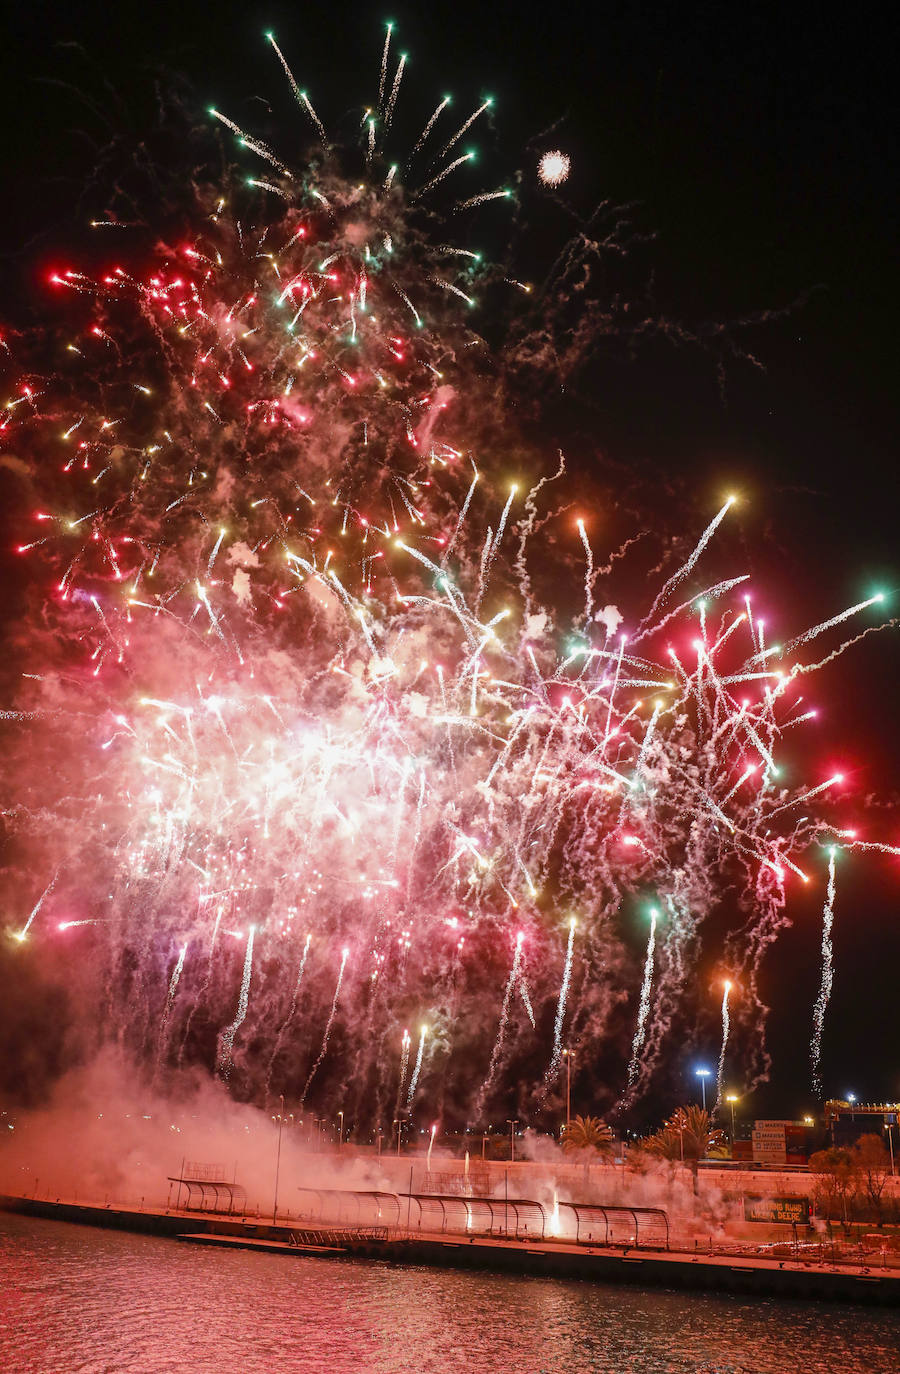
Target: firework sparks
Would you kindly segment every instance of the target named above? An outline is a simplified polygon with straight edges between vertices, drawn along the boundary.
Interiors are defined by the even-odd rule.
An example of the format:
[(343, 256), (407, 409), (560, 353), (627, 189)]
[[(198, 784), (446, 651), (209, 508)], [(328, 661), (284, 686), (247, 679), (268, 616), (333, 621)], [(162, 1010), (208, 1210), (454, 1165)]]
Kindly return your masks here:
[(401, 1041), (401, 1054), (398, 1087), (395, 1109), (395, 1116), (399, 1113), (401, 1105), (408, 1068), (411, 1039), (408, 1029), (404, 1029)]
[(828, 852), (828, 874), (827, 889), (823, 913), (821, 948), (822, 960), (820, 986), (813, 1010), (813, 1031), (810, 1045), (812, 1078), (813, 1086), (817, 1096), (821, 1095), (822, 1088), (821, 1075), (821, 1051), (825, 1017), (833, 985), (834, 971), (832, 933), (836, 892), (835, 847), (831, 846)]
[(417, 1053), (413, 1072), (408, 1089), (406, 1107), (409, 1112), (414, 1101), (422, 1066), (425, 1045), (428, 1033), (428, 1027), (423, 1025), (421, 1029)]
[(637, 1081), (639, 1067), (639, 1055), (645, 1039), (647, 1018), (650, 1008), (650, 998), (652, 983), (657, 921), (659, 913), (654, 907), (650, 910), (650, 925), (638, 1011), (638, 1018), (632, 1045), (631, 1059), (628, 1066), (627, 1081), (630, 1090)]
[(554, 1034), (552, 1054), (546, 1077), (552, 1076), (558, 1068), (562, 1051), (562, 1039), (571, 974), (575, 932), (577, 923), (575, 916), (570, 918), (565, 960), (554, 1022)]
[(475, 1117), (480, 1116), (483, 1105), (497, 1072), (503, 1047), (509, 1014), (512, 995), (520, 976), (523, 936), (520, 931), (516, 938), (514, 957), (505, 989), (497, 1032), (486, 1077), (481, 1088), (476, 1102)]
[[(609, 552), (584, 516), (552, 524), (545, 498), (566, 467), (528, 482), (479, 456), (509, 420), (487, 347), (471, 324), (491, 272), (475, 252), (432, 241), (417, 209), (452, 173), (463, 186), (473, 154), (455, 147), (491, 104), (486, 100), (455, 130), (422, 178), (399, 195), (396, 175), (430, 139), (450, 99), (440, 100), (409, 156), (389, 147), (406, 60), (392, 68), (388, 26), (375, 106), (358, 123), (368, 180), (348, 182), (321, 120), (272, 37), (271, 46), (320, 145), (299, 169), (215, 111), (265, 179), (200, 194), (186, 241), (90, 276), (74, 267), (54, 270), (48, 286), (73, 313), (63, 366), (48, 372), (9, 345), (0, 434), (28, 471), (34, 502), (17, 548), (44, 600), (23, 634), (31, 656), (14, 709), (2, 711), (8, 769), (23, 797), (6, 815), (35, 872), (55, 874), (40, 898), (15, 875), (9, 886), (14, 938), (49, 939), (66, 925), (97, 924), (97, 971), (138, 1056), (164, 1061), (177, 1029), (180, 1057), (213, 1058), (198, 1026), (221, 1026), (216, 1065), (227, 1078), (240, 1030), (238, 1071), (267, 1092), (275, 1069), (304, 1102), (335, 1036), (336, 1057), (354, 1043), (354, 1091), (413, 1107), (426, 1048), (423, 1031), (408, 1087), (409, 1034), (395, 1047), (412, 1010), (428, 1008), (430, 1057), (456, 1095), (458, 1113), (479, 1119), (504, 1072), (535, 1076), (548, 1057), (538, 1032), (554, 1018), (549, 1071), (558, 1066), (564, 1027), (580, 1018), (627, 1045), (630, 1023), (591, 1007), (598, 969), (628, 963), (617, 914), (624, 900), (652, 890), (667, 917), (658, 940), (654, 912), (637, 1002), (637, 1026), (625, 1075), (629, 1092), (649, 1083), (687, 992), (705, 921), (735, 888), (753, 914), (728, 960), (752, 1020), (756, 969), (805, 854), (836, 827), (814, 808), (840, 804), (839, 775), (824, 766), (791, 787), (783, 779), (790, 732), (814, 715), (796, 688), (855, 641), (842, 641), (816, 664), (799, 661), (805, 646), (879, 604), (879, 595), (767, 647), (764, 621), (744, 597), (745, 575), (693, 577), (734, 503), (726, 500), (685, 558), (680, 541), (643, 529)], [(647, 599), (630, 563), (648, 539), (658, 539), (659, 592)], [(830, 982), (833, 863), (826, 906), (814, 1073)], [(130, 969), (160, 1031), (139, 1041)], [(579, 971), (573, 970), (574, 918), (561, 950), (560, 909), (579, 911)], [(314, 949), (344, 948), (339, 971), (306, 956)], [(172, 949), (191, 943), (192, 960), (168, 975)], [(458, 209), (508, 197), (488, 190), (459, 200)], [(247, 931), (237, 1010), (233, 1009), (239, 942)], [(308, 1034), (325, 1023), (320, 1050), (309, 1068)], [(897, 850), (847, 835), (846, 848)]]
[(237, 1010), (233, 1022), (220, 1034), (217, 1064), (218, 1071), (225, 1079), (230, 1075), (235, 1037), (246, 1017), (249, 1000), (249, 992), (252, 967), (255, 927), (251, 926), (247, 938), (247, 943)]
[(725, 980), (723, 986), (723, 994), (721, 1007), (722, 1029), (721, 1047), (718, 1061), (716, 1087), (717, 1087), (716, 1108), (721, 1104), (726, 1052), (730, 1031), (729, 998), (732, 987), (731, 981)]
[(285, 1035), (295, 1016), (298, 998), (302, 984), (312, 937), (309, 932), (304, 943), (297, 974), (288, 1011), (279, 1028), (268, 1064), (266, 1074), (266, 1092), (268, 1096), (274, 1063), (283, 1042)]
[(310, 1086), (327, 1053), (330, 1036), (337, 1010), (346, 965), (350, 950), (344, 949), (343, 951), (330, 1011), (323, 1035), (322, 1043), (318, 1056), (310, 1070), (300, 1098), (301, 1109), (305, 1103)]
[(180, 948), (177, 960), (171, 976), (166, 1003), (161, 1021), (157, 1057), (157, 1069), (161, 1063), (166, 1044), (168, 1026), (188, 946), (185, 944)]
[(538, 177), (542, 184), (549, 187), (557, 187), (567, 180), (570, 172), (570, 157), (559, 150), (551, 150), (541, 156), (538, 166)]

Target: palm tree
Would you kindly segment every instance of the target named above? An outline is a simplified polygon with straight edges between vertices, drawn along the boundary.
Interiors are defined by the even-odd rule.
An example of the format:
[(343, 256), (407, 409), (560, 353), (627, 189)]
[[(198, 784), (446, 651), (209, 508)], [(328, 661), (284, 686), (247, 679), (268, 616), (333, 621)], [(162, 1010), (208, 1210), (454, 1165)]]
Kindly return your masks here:
[(599, 1117), (576, 1115), (566, 1127), (562, 1140), (563, 1149), (568, 1153), (590, 1151), (606, 1156), (612, 1154), (614, 1141), (613, 1132)]
[(711, 1150), (718, 1149), (724, 1142), (724, 1133), (712, 1126), (710, 1114), (704, 1109), (693, 1104), (687, 1107), (679, 1107), (661, 1129), (648, 1138), (644, 1147), (648, 1153), (662, 1159), (683, 1162), (690, 1167), (696, 1192), (699, 1161), (707, 1157)]

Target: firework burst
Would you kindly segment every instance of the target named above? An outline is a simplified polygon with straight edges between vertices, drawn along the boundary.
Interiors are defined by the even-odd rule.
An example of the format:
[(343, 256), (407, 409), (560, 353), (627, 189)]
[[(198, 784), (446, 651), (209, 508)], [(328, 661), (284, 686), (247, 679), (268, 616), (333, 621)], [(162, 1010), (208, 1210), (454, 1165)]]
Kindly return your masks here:
[[(212, 115), (265, 169), (245, 186), (200, 191), (193, 234), (158, 247), (150, 267), (114, 262), (100, 277), (61, 267), (50, 278), (74, 327), (42, 370), (10, 356), (3, 447), (25, 470), (35, 505), (19, 548), (41, 597), (24, 629), (29, 655), (19, 699), (4, 715), (14, 785), (16, 842), (28, 860), (9, 877), (22, 911), (13, 932), (33, 942), (69, 926), (90, 926), (90, 963), (109, 1016), (139, 1055), (208, 1058), (254, 1093), (275, 1084), (301, 1098), (339, 1081), (376, 1121), (402, 1100), (422, 1100), (439, 1075), (459, 1116), (482, 1115), (501, 1080), (539, 1087), (568, 1033), (632, 1039), (614, 997), (597, 1000), (598, 969), (635, 970), (622, 904), (649, 893), (667, 913), (647, 950), (631, 1064), (619, 1088), (646, 1086), (666, 1050), (673, 1017), (688, 1002), (703, 922), (736, 886), (753, 917), (731, 966), (746, 971), (738, 1020), (746, 1037), (762, 1041), (757, 966), (783, 918), (786, 884), (808, 880), (803, 854), (837, 830), (807, 800), (828, 801), (840, 778), (818, 776), (789, 790), (778, 763), (786, 734), (811, 716), (798, 693), (808, 644), (878, 601), (873, 597), (772, 648), (743, 601), (745, 575), (694, 580), (702, 558), (734, 504), (729, 497), (693, 546), (665, 543), (663, 583), (648, 607), (637, 602), (628, 541), (601, 565), (582, 517), (553, 567), (542, 539), (550, 475), (523, 484), (482, 438), (508, 422), (496, 361), (472, 326), (472, 310), (492, 276), (477, 255), (437, 237), (429, 198), (472, 162), (459, 142), (490, 106), (486, 100), (456, 127), (441, 100), (405, 163), (386, 154), (404, 68), (387, 35), (376, 101), (360, 122), (362, 177), (350, 177), (317, 112), (272, 40), (318, 149), (299, 169), (216, 110)], [(427, 145), (442, 150), (414, 187), (400, 173)], [(426, 1017), (409, 1086), (407, 1022)], [(508, 194), (483, 191), (455, 203), (471, 207)]]

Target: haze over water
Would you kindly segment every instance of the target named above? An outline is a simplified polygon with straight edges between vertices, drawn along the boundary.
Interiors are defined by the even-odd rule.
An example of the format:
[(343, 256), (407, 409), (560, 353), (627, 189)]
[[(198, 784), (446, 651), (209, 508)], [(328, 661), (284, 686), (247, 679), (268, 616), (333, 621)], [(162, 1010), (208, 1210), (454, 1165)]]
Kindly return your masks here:
[(156, 1238), (0, 1215), (0, 1369), (21, 1374), (189, 1374), (269, 1374), (273, 1370), (379, 1374), (571, 1374), (573, 1368), (599, 1374), (780, 1374), (789, 1370), (812, 1374), (885, 1374), (900, 1367), (900, 1326), (894, 1311), (628, 1289), (577, 1282), (463, 1273), (356, 1261), (294, 1258), (199, 1248)]

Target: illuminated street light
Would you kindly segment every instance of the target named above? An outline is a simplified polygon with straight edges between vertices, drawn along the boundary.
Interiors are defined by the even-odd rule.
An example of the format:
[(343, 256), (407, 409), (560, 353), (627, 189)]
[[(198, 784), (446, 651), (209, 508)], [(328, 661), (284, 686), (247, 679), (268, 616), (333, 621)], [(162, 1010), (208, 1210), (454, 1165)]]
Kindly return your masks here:
[(515, 1127), (519, 1124), (518, 1119), (513, 1120), (507, 1119), (507, 1123), (510, 1128), (510, 1138), (511, 1162), (515, 1163), (515, 1146), (514, 1142), (515, 1136)]
[(711, 1075), (711, 1070), (707, 1068), (701, 1067), (695, 1070), (696, 1075), (701, 1079), (702, 1093), (702, 1100), (703, 1110), (706, 1111), (706, 1081)]
[(575, 1051), (568, 1048), (563, 1050), (563, 1056), (566, 1062), (567, 1076), (566, 1109), (566, 1131), (568, 1132), (571, 1120), (571, 1064)]
[(275, 1183), (273, 1203), (273, 1227), (276, 1223), (279, 1180), (280, 1168), (280, 1160), (282, 1136), (282, 1132), (284, 1121), (284, 1095), (280, 1093), (280, 1111), (277, 1118), (278, 1122), (277, 1149), (276, 1160)]
[(730, 1104), (732, 1129), (731, 1137), (732, 1149), (732, 1159), (733, 1154), (735, 1135), (735, 1105), (739, 1100), (738, 1094), (728, 1093), (725, 1100)]

